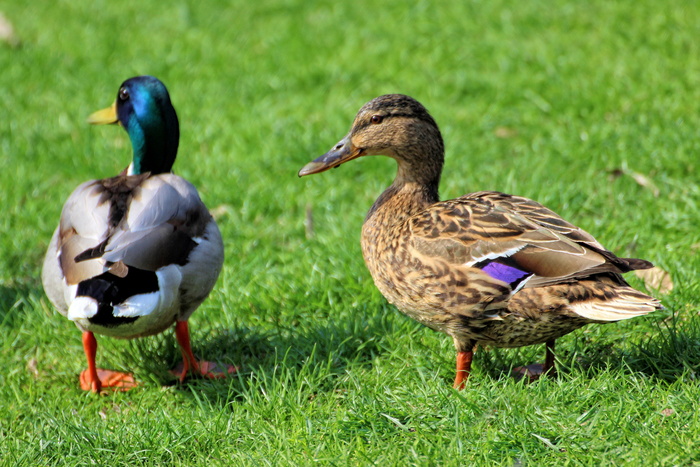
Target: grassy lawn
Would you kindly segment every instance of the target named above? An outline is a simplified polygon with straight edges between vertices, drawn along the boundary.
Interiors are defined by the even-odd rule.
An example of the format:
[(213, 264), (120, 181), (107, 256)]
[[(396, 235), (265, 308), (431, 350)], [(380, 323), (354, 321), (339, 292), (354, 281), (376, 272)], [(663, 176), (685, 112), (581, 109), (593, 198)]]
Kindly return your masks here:
[[(0, 2), (0, 10), (12, 23), (21, 45), (0, 44), (0, 369), (0, 465), (309, 465), (584, 465), (613, 464), (683, 465), (700, 463), (700, 186), (700, 4), (680, 1), (467, 1), (439, 2), (303, 0), (132, 2), (37, 0)], [(544, 346), (478, 352), (466, 391), (453, 391), (454, 353), (451, 340), (402, 316), (376, 291), (360, 253), (359, 233), (366, 210), (394, 177), (395, 163), (387, 158), (365, 158), (324, 174), (298, 180), (295, 172), (344, 136), (361, 104), (388, 91), (413, 95), (430, 110), (443, 131), (447, 152), (441, 194), (446, 199), (477, 190), (498, 190), (536, 199), (587, 230), (618, 255), (646, 258), (670, 273), (675, 288), (661, 298), (667, 310), (629, 322), (585, 328), (558, 340), (559, 377), (525, 385), (508, 377), (511, 367), (543, 359)], [(114, 175), (128, 164), (131, 154), (126, 133), (114, 127), (91, 127), (84, 122), (89, 113), (111, 104), (123, 79), (149, 73), (165, 81), (180, 117), (182, 137), (175, 171), (194, 183), (220, 223), (227, 254), (223, 272), (212, 295), (190, 320), (194, 350), (199, 356), (240, 365), (240, 374), (226, 381), (193, 381), (173, 386), (166, 371), (180, 356), (172, 332), (131, 342), (99, 337), (98, 365), (133, 372), (142, 385), (131, 392), (100, 397), (80, 391), (77, 378), (85, 363), (79, 330), (50, 307), (39, 278), (42, 259), (65, 199), (81, 181)], [(643, 289), (645, 283), (630, 274), (630, 283)]]

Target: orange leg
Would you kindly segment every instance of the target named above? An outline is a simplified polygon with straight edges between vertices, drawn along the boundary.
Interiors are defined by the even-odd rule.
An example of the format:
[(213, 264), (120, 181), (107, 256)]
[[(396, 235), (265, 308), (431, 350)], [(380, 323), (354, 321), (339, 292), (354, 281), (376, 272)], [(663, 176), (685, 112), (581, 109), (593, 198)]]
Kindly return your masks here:
[(84, 390), (91, 390), (96, 393), (101, 392), (101, 384), (97, 372), (95, 360), (97, 348), (97, 341), (92, 332), (86, 331), (82, 334), (83, 347), (88, 363), (88, 369), (81, 373), (81, 388)]
[(180, 346), (183, 359), (183, 368), (179, 378), (182, 383), (185, 379), (187, 374), (191, 369), (199, 374), (200, 370), (199, 365), (192, 351), (191, 347), (188, 323), (187, 321), (177, 321), (176, 323), (175, 332), (177, 340)]
[(216, 371), (216, 364), (205, 361), (198, 361), (192, 352), (188, 325), (188, 321), (177, 321), (175, 328), (176, 338), (180, 346), (183, 359), (182, 368), (178, 367), (170, 372), (178, 377), (182, 383), (190, 371), (196, 374), (210, 379), (226, 377), (227, 374), (233, 373), (238, 369), (228, 364), (223, 372)]
[(82, 337), (83, 345), (88, 364), (88, 368), (81, 373), (80, 378), (81, 389), (96, 393), (100, 393), (103, 388), (112, 388), (122, 391), (126, 391), (136, 386), (135, 382), (132, 375), (128, 373), (118, 372), (109, 370), (97, 369), (95, 360), (97, 348), (97, 342), (92, 332), (84, 331)]
[(473, 358), (473, 350), (469, 351), (461, 351), (457, 353), (456, 364), (456, 375), (453, 387), (458, 390), (464, 389), (467, 380), (470, 374), (472, 360)]

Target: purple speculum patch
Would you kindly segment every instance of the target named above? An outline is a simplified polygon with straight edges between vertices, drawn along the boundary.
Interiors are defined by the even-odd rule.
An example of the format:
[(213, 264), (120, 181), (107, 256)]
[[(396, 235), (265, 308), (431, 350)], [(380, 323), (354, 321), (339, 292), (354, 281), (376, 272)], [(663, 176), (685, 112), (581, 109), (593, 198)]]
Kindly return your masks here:
[(523, 271), (514, 267), (496, 262), (491, 262), (481, 269), (493, 278), (510, 284), (516, 284), (526, 277), (533, 273)]

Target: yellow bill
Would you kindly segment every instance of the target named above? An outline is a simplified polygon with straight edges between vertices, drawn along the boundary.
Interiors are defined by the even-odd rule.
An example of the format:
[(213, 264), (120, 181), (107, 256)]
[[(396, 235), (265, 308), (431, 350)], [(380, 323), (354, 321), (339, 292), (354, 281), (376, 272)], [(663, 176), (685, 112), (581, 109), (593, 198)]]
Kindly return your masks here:
[(116, 100), (113, 105), (109, 107), (95, 112), (90, 115), (87, 120), (88, 123), (97, 125), (104, 124), (114, 124), (118, 123), (118, 119), (116, 107)]

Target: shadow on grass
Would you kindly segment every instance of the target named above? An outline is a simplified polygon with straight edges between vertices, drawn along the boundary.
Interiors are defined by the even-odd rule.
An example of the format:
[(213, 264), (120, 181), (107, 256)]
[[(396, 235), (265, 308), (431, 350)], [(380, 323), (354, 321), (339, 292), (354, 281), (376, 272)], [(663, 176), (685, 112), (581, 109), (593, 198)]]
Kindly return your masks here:
[(390, 352), (385, 335), (396, 334), (403, 325), (400, 320), (387, 319), (385, 310), (381, 310), (372, 316), (346, 315), (328, 324), (295, 328), (281, 328), (270, 330), (252, 327), (240, 327), (232, 330), (219, 328), (192, 329), (192, 340), (193, 350), (197, 358), (234, 365), (240, 369), (225, 382), (190, 378), (182, 385), (167, 371), (182, 359), (172, 331), (153, 337), (128, 341), (120, 354), (121, 364), (138, 375), (136, 379), (163, 386), (173, 386), (183, 394), (199, 398), (203, 397), (220, 404), (235, 400), (254, 387), (279, 384), (297, 385), (300, 379), (311, 378), (315, 383), (315, 392), (334, 391), (339, 377), (344, 374), (349, 366), (361, 366), (370, 367), (374, 358), (381, 354)]
[[(559, 346), (557, 353), (557, 369), (560, 374), (575, 371), (585, 373), (589, 378), (594, 378), (599, 374), (610, 370), (625, 373), (637, 373), (645, 375), (659, 382), (672, 383), (683, 378), (700, 379), (700, 316), (696, 315), (682, 320), (675, 317), (657, 321), (651, 324), (641, 339), (632, 331), (626, 331), (634, 341), (630, 343), (624, 343), (627, 337), (619, 338), (616, 332), (602, 338), (598, 335), (589, 336), (582, 334), (575, 335), (571, 347)], [(478, 363), (489, 376), (495, 378), (508, 378), (513, 367), (544, 361), (545, 349), (543, 344), (519, 349), (498, 349), (493, 352), (481, 352)]]
[[(138, 373), (138, 379), (149, 380), (156, 385), (175, 386), (176, 390), (189, 398), (206, 400), (219, 407), (278, 387), (299, 388), (305, 386), (308, 393), (336, 391), (349, 366), (369, 368), (376, 357), (397, 352), (392, 336), (403, 335), (412, 329), (423, 330), (407, 320), (391, 318), (392, 309), (381, 309), (370, 315), (361, 313), (346, 314), (327, 324), (271, 329), (240, 327), (232, 330), (217, 328), (193, 329), (193, 348), (198, 358), (235, 365), (241, 370), (224, 382), (190, 379), (180, 386), (168, 372), (182, 357), (171, 331), (155, 337), (130, 341), (131, 350), (122, 354), (128, 361), (122, 362)], [(571, 341), (559, 347), (557, 367), (560, 373), (581, 372), (592, 378), (611, 369), (623, 374), (641, 373), (662, 383), (671, 383), (682, 378), (696, 378), (700, 368), (700, 316), (683, 321), (671, 320), (649, 323), (642, 339), (638, 338), (639, 332), (635, 327), (607, 334), (580, 333)], [(544, 361), (544, 344), (518, 349), (500, 349), (478, 352), (475, 361), (479, 371), (494, 379), (509, 378), (512, 367)], [(435, 348), (425, 348), (432, 366), (445, 365), (445, 384), (450, 386), (453, 375), (454, 353), (450, 350), (444, 355), (445, 347)], [(635, 336), (635, 342), (624, 342), (623, 335)]]
[(675, 319), (657, 324), (657, 332), (648, 336), (641, 342), (632, 346), (630, 350), (622, 351), (615, 349), (611, 352), (602, 354), (598, 360), (590, 363), (589, 370), (594, 372), (606, 367), (623, 371), (627, 369), (637, 373), (641, 373), (660, 381), (672, 383), (682, 378), (697, 379), (700, 375), (700, 320), (697, 316), (689, 320), (679, 321)]

